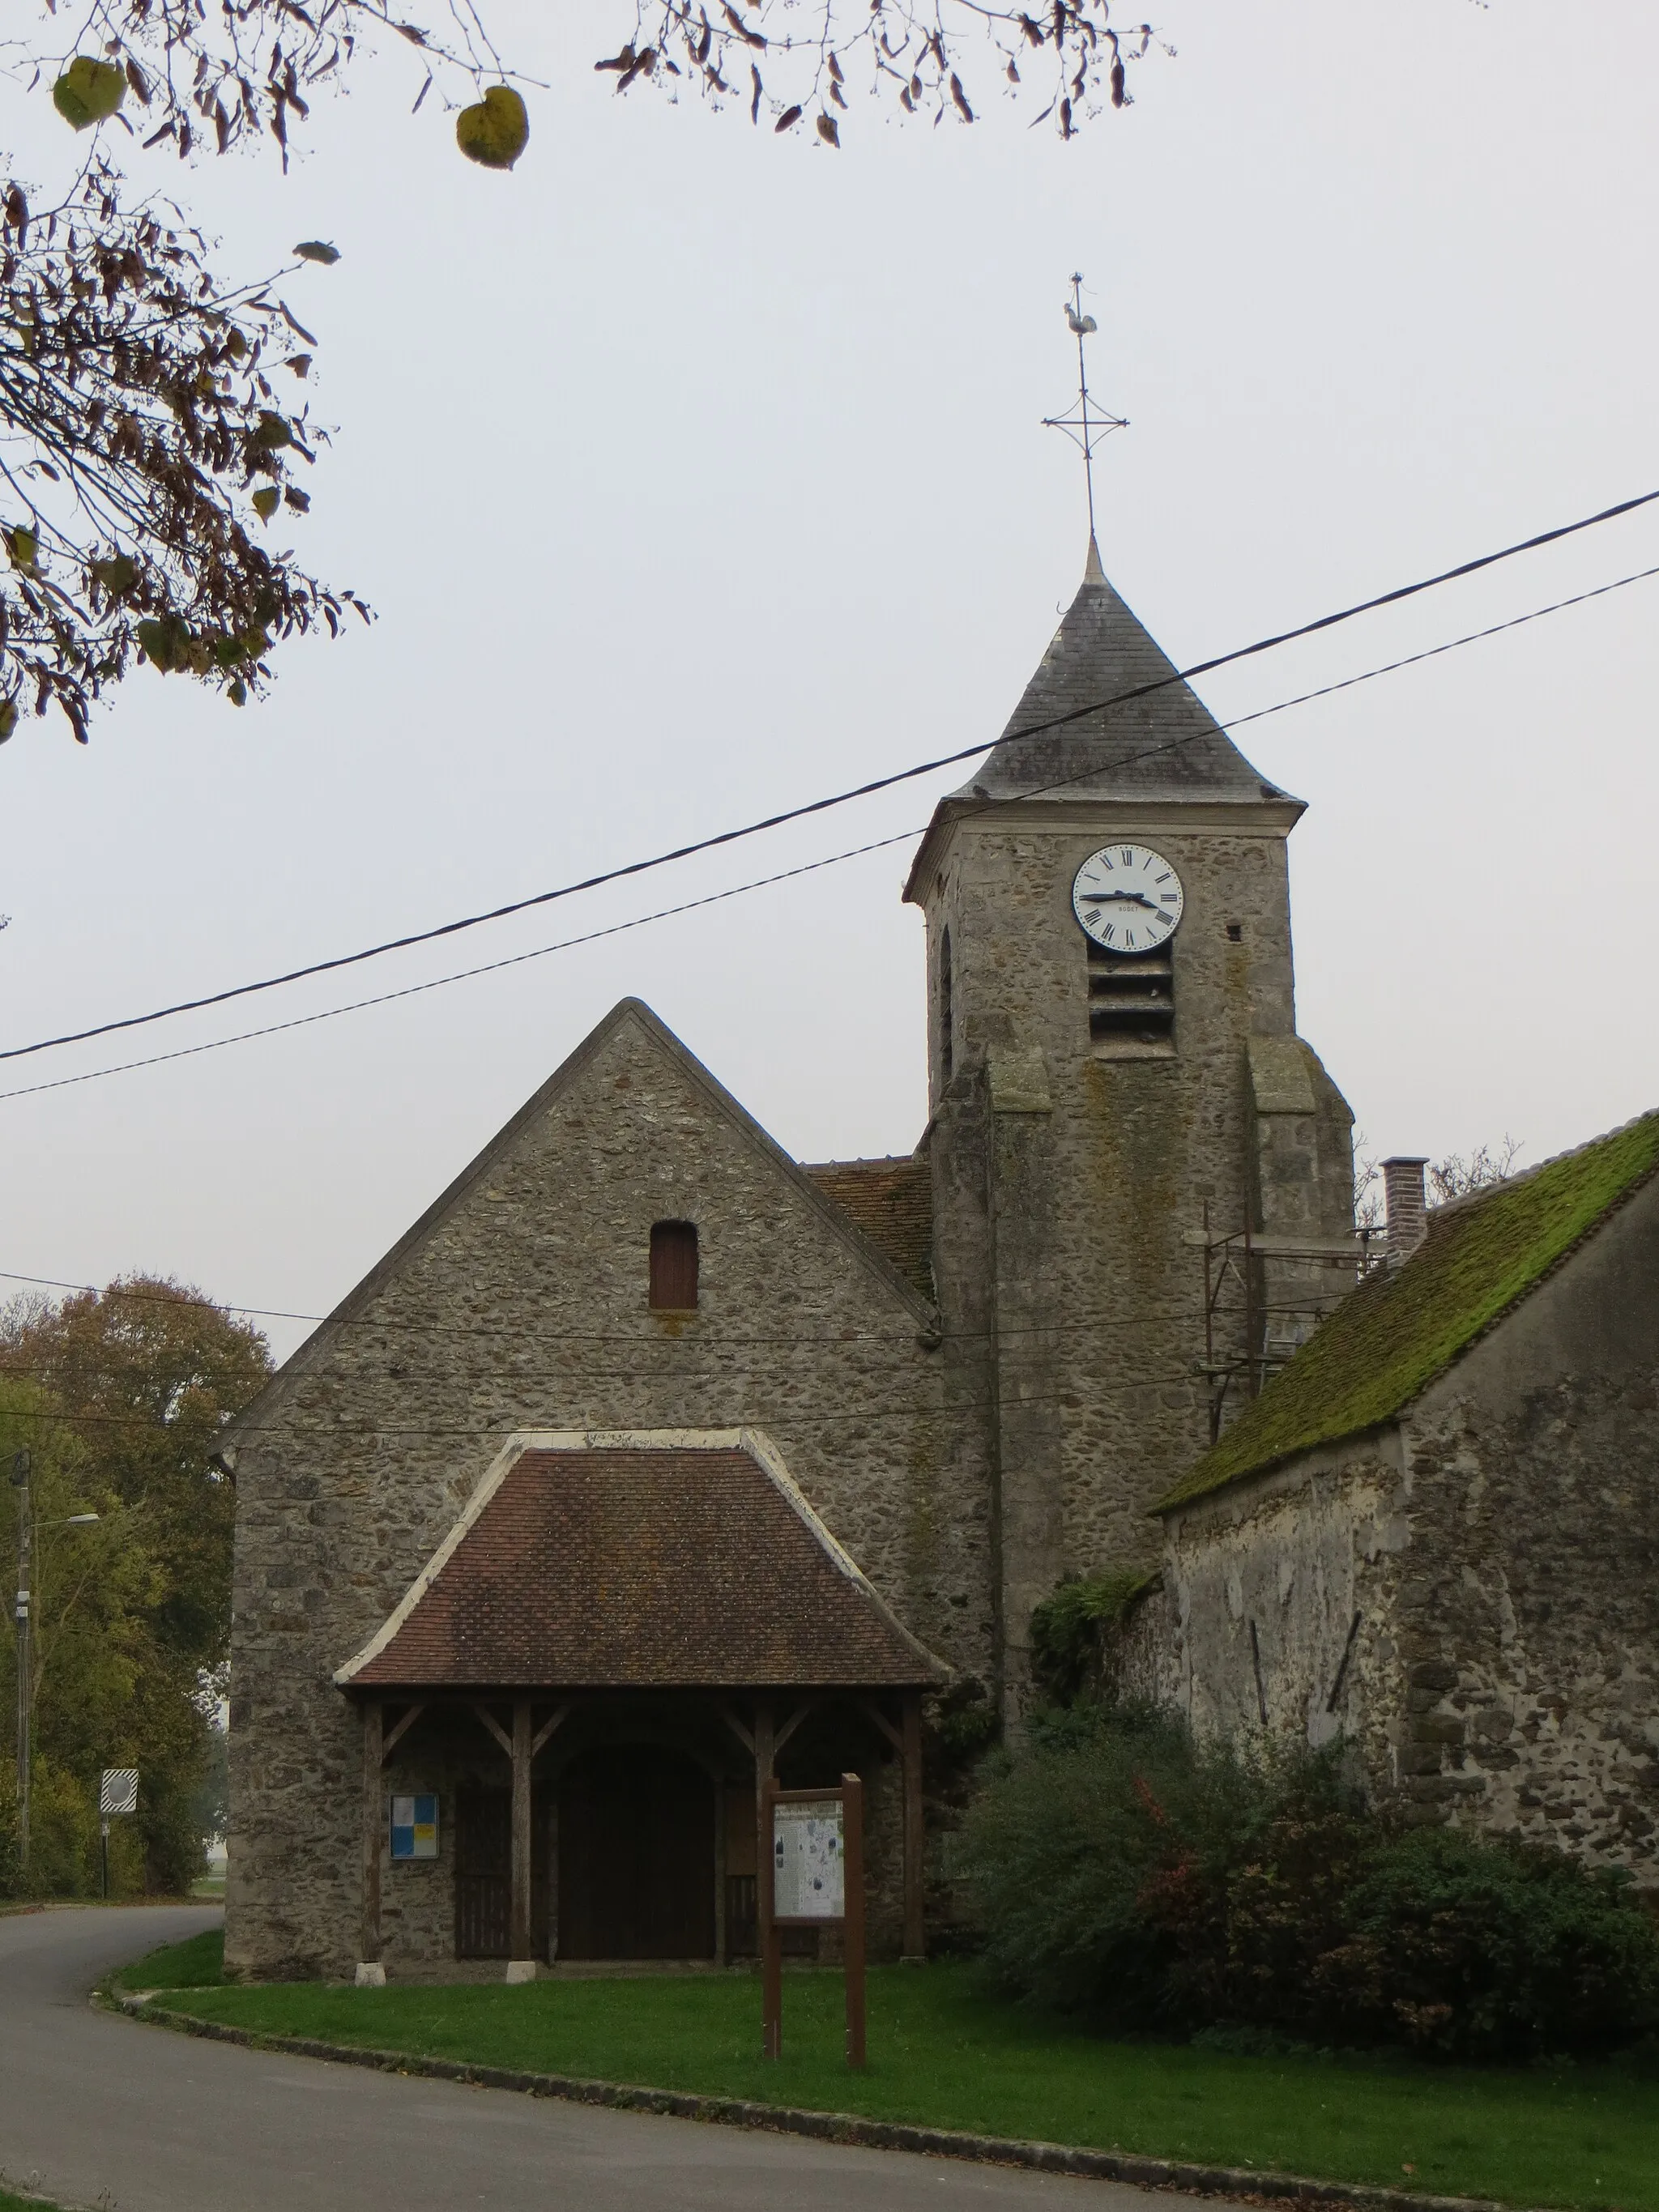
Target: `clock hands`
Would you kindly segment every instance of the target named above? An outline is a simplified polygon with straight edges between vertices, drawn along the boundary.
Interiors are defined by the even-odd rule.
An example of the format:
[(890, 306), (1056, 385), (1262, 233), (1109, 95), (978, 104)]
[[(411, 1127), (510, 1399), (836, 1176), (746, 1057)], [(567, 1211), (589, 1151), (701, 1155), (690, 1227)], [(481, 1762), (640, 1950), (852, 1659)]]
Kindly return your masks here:
[(1155, 914), (1161, 913), (1160, 906), (1142, 894), (1115, 890), (1103, 893), (1085, 892), (1084, 896), (1086, 903), (1093, 905), (1114, 902), (1133, 903), (1145, 908)]

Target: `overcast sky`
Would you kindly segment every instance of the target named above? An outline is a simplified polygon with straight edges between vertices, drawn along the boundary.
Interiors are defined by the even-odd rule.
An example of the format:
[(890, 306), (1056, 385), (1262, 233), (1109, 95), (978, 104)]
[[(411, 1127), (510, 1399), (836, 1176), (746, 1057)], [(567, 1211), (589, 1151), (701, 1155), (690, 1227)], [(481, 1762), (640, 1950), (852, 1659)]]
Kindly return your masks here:
[[(532, 143), (512, 177), (470, 169), (403, 48), (314, 112), (310, 150), (285, 182), (264, 160), (198, 167), (183, 183), (230, 268), (253, 272), (318, 234), (344, 256), (287, 294), (322, 340), (313, 405), (337, 429), (297, 541), (307, 562), (374, 602), (374, 629), (286, 650), (273, 698), (243, 713), (146, 670), (102, 713), (83, 751), (58, 720), (26, 723), (0, 757), (0, 1042), (16, 1044), (434, 924), (998, 733), (1082, 573), (1085, 521), (1075, 453), (1039, 420), (1067, 403), (1074, 370), (1060, 310), (1071, 270), (1085, 272), (1097, 392), (1133, 420), (1100, 458), (1103, 557), (1118, 587), (1177, 661), (1197, 659), (1656, 485), (1654, 88), (1659, 12), (1637, 0), (1562, 9), (1537, 0), (1306, 0), (1273, 9), (1171, 0), (1164, 27), (1180, 51), (1133, 72), (1136, 103), (1066, 147), (993, 103), (974, 128), (898, 126), (857, 100), (840, 155), (592, 75), (622, 19), (490, 1), (506, 47), (551, 88), (532, 100)], [(0, 1269), (80, 1280), (149, 1268), (252, 1307), (326, 1310), (621, 995), (645, 997), (792, 1152), (809, 1159), (908, 1150), (925, 1118), (921, 918), (900, 897), (908, 845), (399, 1004), (1, 1105)], [(1310, 803), (1291, 846), (1300, 1024), (1350, 1098), (1372, 1150), (1441, 1152), (1512, 1134), (1532, 1163), (1659, 1102), (1656, 579), (1239, 732), (1257, 766)], [(960, 771), (632, 884), (250, 1004), (0, 1068), (7, 1089), (218, 1037), (589, 931), (917, 826)], [(1203, 696), (1226, 719), (1659, 562), (1659, 508), (1206, 681)], [(23, 174), (50, 186), (71, 155), (44, 96), (4, 91), (0, 130)]]

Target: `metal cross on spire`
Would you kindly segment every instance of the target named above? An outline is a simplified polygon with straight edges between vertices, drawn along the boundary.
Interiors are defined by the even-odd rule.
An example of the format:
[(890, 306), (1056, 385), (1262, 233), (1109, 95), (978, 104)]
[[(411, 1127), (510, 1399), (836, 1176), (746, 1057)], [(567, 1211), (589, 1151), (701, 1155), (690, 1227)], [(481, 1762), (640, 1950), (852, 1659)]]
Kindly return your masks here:
[(1096, 526), (1091, 462), (1096, 447), (1115, 430), (1127, 426), (1127, 418), (1119, 417), (1097, 406), (1087, 387), (1084, 339), (1098, 329), (1095, 319), (1083, 311), (1080, 272), (1073, 273), (1073, 298), (1064, 305), (1067, 325), (1077, 339), (1079, 369), (1079, 394), (1077, 401), (1061, 416), (1043, 419), (1043, 427), (1060, 428), (1079, 447), (1084, 457), (1091, 539), (1095, 539)]

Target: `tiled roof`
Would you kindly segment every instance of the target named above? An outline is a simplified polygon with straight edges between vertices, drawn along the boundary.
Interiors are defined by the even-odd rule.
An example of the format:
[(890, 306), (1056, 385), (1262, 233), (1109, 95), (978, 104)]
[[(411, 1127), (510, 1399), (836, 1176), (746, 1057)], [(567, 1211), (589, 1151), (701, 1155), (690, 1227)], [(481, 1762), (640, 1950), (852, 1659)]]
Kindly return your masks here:
[(612, 1687), (915, 1685), (941, 1678), (945, 1670), (902, 1628), (785, 1476), (729, 1431), (719, 1443), (521, 1449), (489, 1478), (450, 1539), (375, 1639), (336, 1678), (352, 1687)]
[(1659, 1110), (1580, 1148), (1431, 1213), (1425, 1242), (1402, 1267), (1375, 1275), (1339, 1305), (1280, 1373), (1155, 1510), (1167, 1510), (1312, 1448), (1358, 1434), (1397, 1415), (1484, 1332), (1528, 1295), (1576, 1246), (1659, 1167)]
[[(1175, 665), (1109, 582), (1091, 539), (1084, 579), (999, 743), (954, 798), (1088, 799), (1206, 799), (1248, 804), (1286, 796), (1262, 780), (1187, 684), (1173, 682)], [(1158, 687), (1102, 712), (1098, 703), (1150, 686)], [(1068, 714), (1077, 717), (1026, 738), (1018, 734)]]
[(906, 1156), (809, 1165), (804, 1170), (818, 1188), (842, 1207), (864, 1235), (910, 1285), (931, 1301), (935, 1294), (932, 1267), (932, 1179), (927, 1162)]

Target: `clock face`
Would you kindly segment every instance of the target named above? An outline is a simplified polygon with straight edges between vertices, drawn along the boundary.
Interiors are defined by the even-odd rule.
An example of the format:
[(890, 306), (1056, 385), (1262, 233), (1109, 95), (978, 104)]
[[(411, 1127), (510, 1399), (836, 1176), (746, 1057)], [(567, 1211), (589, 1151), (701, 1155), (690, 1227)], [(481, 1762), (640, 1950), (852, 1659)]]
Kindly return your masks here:
[(1073, 880), (1073, 905), (1080, 927), (1095, 943), (1115, 953), (1147, 954), (1169, 944), (1182, 918), (1185, 895), (1174, 867), (1158, 853), (1139, 844), (1127, 842), (1103, 847), (1084, 861)]

